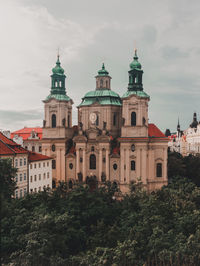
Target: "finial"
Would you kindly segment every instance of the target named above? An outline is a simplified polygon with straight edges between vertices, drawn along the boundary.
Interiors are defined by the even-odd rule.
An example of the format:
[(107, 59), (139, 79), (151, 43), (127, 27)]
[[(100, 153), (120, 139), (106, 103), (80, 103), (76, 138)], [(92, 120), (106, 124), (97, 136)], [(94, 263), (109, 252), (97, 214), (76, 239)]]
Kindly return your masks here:
[(59, 65), (60, 65), (60, 60), (59, 59), (60, 55), (59, 52), (59, 48), (58, 46), (57, 53), (57, 60), (56, 64)]
[(105, 69), (104, 62), (102, 65), (102, 70), (104, 70)]

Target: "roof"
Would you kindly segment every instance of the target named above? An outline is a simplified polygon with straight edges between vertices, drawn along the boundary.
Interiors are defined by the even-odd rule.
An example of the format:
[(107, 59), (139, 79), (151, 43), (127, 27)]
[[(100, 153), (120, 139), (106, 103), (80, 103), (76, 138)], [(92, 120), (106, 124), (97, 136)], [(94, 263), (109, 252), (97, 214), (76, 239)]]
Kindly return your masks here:
[(7, 155), (24, 154), (28, 154), (28, 151), (24, 149), (24, 148), (19, 145), (12, 140), (8, 138), (5, 136), (0, 132), (0, 155)]
[(120, 95), (109, 89), (100, 89), (102, 90), (98, 90), (90, 91), (87, 93), (85, 95), (82, 99), (82, 101), (80, 105), (78, 106), (83, 106), (90, 105), (96, 102), (102, 105), (116, 105), (121, 106), (121, 100)]
[(25, 127), (22, 129), (18, 130), (11, 133), (11, 138), (14, 138), (15, 135), (21, 136), (24, 139), (22, 140), (26, 140), (30, 137), (31, 137), (32, 130), (33, 131), (37, 133), (37, 137), (39, 137), (39, 139), (42, 139), (42, 128), (40, 127)]
[(30, 162), (39, 161), (48, 160), (53, 159), (51, 157), (44, 155), (38, 153), (32, 152), (29, 151), (29, 160)]
[(133, 90), (129, 90), (125, 92), (122, 97), (123, 98), (129, 97), (129, 96), (134, 94), (140, 97), (149, 98), (151, 97), (146, 93), (146, 92), (138, 90), (139, 91)]
[(155, 124), (151, 123), (150, 123), (148, 127), (148, 136), (151, 137), (162, 138), (166, 138), (167, 140), (167, 138), (160, 130)]

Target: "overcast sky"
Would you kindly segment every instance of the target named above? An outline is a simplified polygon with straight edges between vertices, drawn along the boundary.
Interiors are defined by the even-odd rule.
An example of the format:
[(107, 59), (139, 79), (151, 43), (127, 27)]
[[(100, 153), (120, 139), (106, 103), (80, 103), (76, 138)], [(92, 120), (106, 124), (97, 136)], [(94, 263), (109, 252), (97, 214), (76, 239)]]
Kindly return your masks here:
[(149, 105), (149, 114), (150, 122), (154, 123), (163, 130), (167, 128), (175, 130), (179, 116), (182, 130), (187, 128), (192, 120), (193, 112), (197, 111), (199, 121), (200, 119), (200, 110), (199, 106), (200, 94), (200, 0), (146, 0), (140, 1), (136, 0), (55, 0), (0, 0), (0, 7), (0, 95), (0, 129), (16, 130), (26, 126), (42, 126), (43, 114), (43, 101), (50, 91), (50, 80), (51, 70), (54, 66), (56, 61), (57, 48), (60, 47), (60, 60), (67, 77), (66, 83), (67, 93), (74, 101), (73, 120), (76, 124), (77, 118), (76, 106), (80, 103), (85, 93), (95, 89), (95, 76), (100, 68), (103, 61), (112, 78), (112, 89), (121, 95), (127, 90), (129, 64), (132, 60), (134, 47), (137, 46), (139, 59), (144, 71), (143, 82), (145, 92), (149, 94), (151, 98)]

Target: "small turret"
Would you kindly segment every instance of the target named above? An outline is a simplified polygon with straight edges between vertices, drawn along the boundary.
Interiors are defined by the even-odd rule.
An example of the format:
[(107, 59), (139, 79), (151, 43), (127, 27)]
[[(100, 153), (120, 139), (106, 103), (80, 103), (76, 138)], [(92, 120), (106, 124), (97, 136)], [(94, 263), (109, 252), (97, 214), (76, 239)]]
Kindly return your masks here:
[(190, 125), (191, 128), (197, 128), (198, 123), (197, 119), (197, 115), (196, 112), (194, 112), (193, 117), (193, 121)]
[(102, 65), (102, 69), (98, 71), (98, 75), (96, 77), (96, 90), (110, 90), (111, 84), (111, 76), (110, 78), (109, 73), (105, 68), (104, 62)]
[(143, 73), (142, 67), (138, 60), (137, 51), (135, 48), (135, 53), (133, 59), (134, 59), (130, 64), (130, 69), (128, 73), (129, 73), (129, 79), (128, 90), (131, 91), (143, 91), (142, 77)]

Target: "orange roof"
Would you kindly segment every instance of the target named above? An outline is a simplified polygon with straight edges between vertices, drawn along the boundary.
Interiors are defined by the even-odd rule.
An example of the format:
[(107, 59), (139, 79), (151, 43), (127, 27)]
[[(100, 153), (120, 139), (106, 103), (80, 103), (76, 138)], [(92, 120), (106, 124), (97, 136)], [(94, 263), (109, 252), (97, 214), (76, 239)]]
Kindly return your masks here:
[(148, 125), (148, 136), (151, 137), (162, 138), (166, 138), (166, 137), (155, 124), (152, 123)]
[(30, 162), (37, 161), (48, 160), (53, 159), (51, 157), (37, 153), (33, 152), (29, 152), (29, 160)]
[(0, 132), (0, 155), (12, 154), (15, 155), (15, 154), (28, 153), (25, 149), (10, 139), (5, 136)]
[(20, 136), (24, 139), (22, 140), (27, 140), (31, 135), (32, 130), (33, 131), (36, 132), (38, 137), (40, 138), (38, 139), (42, 139), (42, 128), (40, 127), (25, 127), (22, 129), (18, 130), (11, 133), (11, 138), (12, 138), (16, 135)]

